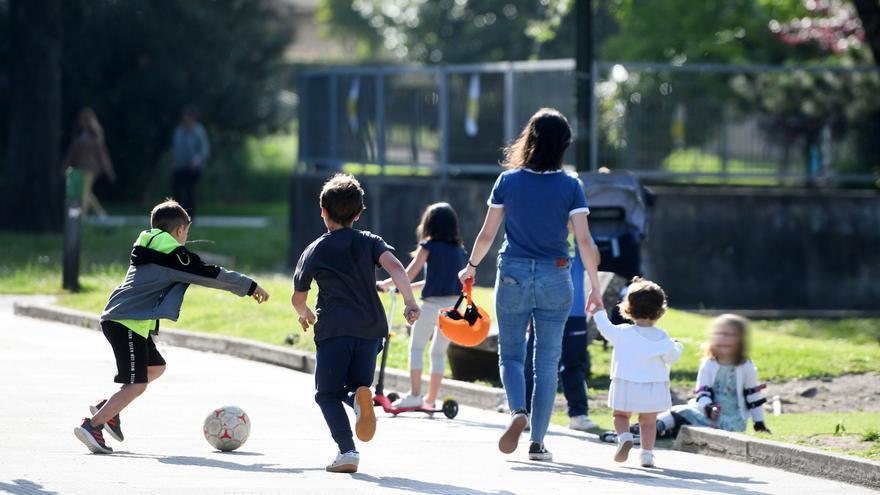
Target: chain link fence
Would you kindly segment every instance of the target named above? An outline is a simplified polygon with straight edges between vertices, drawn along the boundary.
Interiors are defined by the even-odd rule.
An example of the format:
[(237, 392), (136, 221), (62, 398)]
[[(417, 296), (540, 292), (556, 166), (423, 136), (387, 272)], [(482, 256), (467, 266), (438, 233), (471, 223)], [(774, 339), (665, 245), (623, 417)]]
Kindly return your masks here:
[[(630, 63), (598, 63), (593, 70), (595, 85), (593, 121), (586, 127), (591, 135), (590, 169), (625, 170), (656, 181), (779, 185), (832, 182), (872, 183), (880, 178), (880, 71), (874, 68), (682, 65)], [(568, 116), (575, 130), (574, 65), (572, 59), (430, 67), (350, 67), (307, 70), (300, 84), (300, 161), (313, 169), (340, 169), (379, 174), (417, 174), (447, 176), (497, 173), (504, 145), (512, 141), (530, 116), (541, 107), (555, 107)], [(565, 163), (574, 163), (574, 150), (569, 150)]]

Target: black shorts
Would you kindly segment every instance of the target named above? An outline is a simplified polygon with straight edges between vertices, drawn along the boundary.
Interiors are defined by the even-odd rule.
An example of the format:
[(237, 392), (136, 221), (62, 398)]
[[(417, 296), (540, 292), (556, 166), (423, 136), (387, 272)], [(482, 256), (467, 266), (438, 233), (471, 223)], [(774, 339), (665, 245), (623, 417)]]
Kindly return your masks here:
[(158, 351), (151, 335), (145, 338), (121, 324), (113, 321), (102, 321), (101, 326), (103, 332), (114, 352), (117, 368), (117, 374), (113, 380), (117, 383), (130, 384), (147, 383), (148, 379), (147, 371), (149, 366), (159, 366), (167, 364)]

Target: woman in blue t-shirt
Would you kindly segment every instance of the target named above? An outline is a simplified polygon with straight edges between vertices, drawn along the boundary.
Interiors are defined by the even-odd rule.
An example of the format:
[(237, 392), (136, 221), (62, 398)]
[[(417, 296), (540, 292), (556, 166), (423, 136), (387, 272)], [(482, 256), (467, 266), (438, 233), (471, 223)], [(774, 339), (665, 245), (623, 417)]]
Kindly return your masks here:
[[(397, 407), (406, 408), (427, 406), (433, 407), (444, 375), (447, 350), (450, 342), (437, 328), (438, 313), (441, 309), (453, 306), (463, 290), (457, 275), (467, 256), (462, 244), (457, 213), (448, 203), (443, 202), (429, 205), (424, 212), (420, 223), (416, 230), (419, 246), (412, 254), (413, 258), (406, 270), (411, 281), (425, 268), (425, 280), (417, 283), (412, 287), (423, 286), (421, 295), (422, 299), (421, 315), (412, 328), (409, 359), (411, 382), (410, 393), (393, 404)], [(423, 362), (423, 354), (429, 338), (433, 340), (430, 351), (431, 369), (428, 393), (423, 399), (421, 393)], [(393, 283), (390, 278), (379, 283), (379, 288), (386, 291)]]
[(499, 450), (510, 454), (516, 449), (519, 437), (529, 421), (526, 409), (524, 367), (526, 348), (526, 329), (531, 318), (535, 321), (535, 386), (532, 403), (530, 459), (550, 461), (552, 456), (542, 443), (549, 424), (557, 388), (557, 367), (560, 356), (563, 331), (573, 300), (567, 225), (571, 223), (592, 290), (586, 302), (587, 308), (602, 307), (597, 274), (598, 254), (588, 229), (586, 200), (578, 179), (565, 173), (562, 166), (565, 151), (571, 142), (572, 132), (566, 119), (558, 110), (543, 108), (531, 117), (519, 136), (505, 151), (504, 171), (495, 182), (488, 203), (489, 209), (466, 266), (458, 273), (462, 282), (475, 276), (477, 267), (488, 252), (503, 221), (505, 228), (505, 241), (499, 253), (495, 295), (495, 308), (499, 331), (499, 366), (511, 413), (511, 422), (499, 441)]

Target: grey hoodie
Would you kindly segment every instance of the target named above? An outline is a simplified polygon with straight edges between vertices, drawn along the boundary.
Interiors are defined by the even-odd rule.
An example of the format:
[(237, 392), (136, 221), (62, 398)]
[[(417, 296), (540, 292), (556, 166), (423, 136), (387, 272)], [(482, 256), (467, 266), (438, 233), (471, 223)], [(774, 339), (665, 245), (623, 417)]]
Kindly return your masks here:
[(185, 292), (190, 284), (194, 284), (228, 291), (239, 296), (252, 295), (257, 286), (256, 282), (244, 275), (218, 266), (206, 264), (196, 255), (177, 242), (170, 234), (159, 229), (151, 229), (140, 233), (131, 254), (131, 262), (124, 280), (112, 293), (101, 316), (100, 320), (147, 320), (168, 319), (174, 321), (178, 319)]

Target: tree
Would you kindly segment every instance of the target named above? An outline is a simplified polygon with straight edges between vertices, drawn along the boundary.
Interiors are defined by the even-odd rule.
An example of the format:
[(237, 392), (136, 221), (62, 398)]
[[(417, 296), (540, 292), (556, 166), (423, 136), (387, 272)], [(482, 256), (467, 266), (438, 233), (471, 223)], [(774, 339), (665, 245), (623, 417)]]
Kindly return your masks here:
[[(214, 144), (215, 157), (227, 154), (247, 135), (275, 129), (289, 120), (280, 97), (288, 85), (283, 56), (293, 37), (291, 13), (281, 2), (238, 0), (221, 2), (129, 0), (125, 2), (106, 0), (72, 0), (64, 2), (62, 11), (65, 24), (63, 63), (64, 81), (64, 122), (66, 131), (81, 106), (93, 106), (104, 126), (108, 147), (118, 169), (119, 181), (104, 193), (122, 199), (144, 199), (150, 196), (151, 187), (166, 191), (161, 158), (167, 152), (173, 130), (185, 105), (192, 104), (198, 108)], [(225, 180), (231, 181), (244, 169), (223, 171), (209, 169), (208, 174), (223, 172)]]
[(31, 231), (45, 231), (59, 228), (63, 220), (62, 207), (60, 159), (61, 64), (61, 45), (60, 0), (10, 0), (9, 5), (11, 59), (10, 63), (9, 132), (0, 203), (0, 228)]
[(466, 63), (490, 61), (527, 59), (535, 56), (541, 43), (552, 37), (552, 31), (570, 7), (570, 0), (544, 0), (540, 2), (529, 0), (485, 0), (478, 2), (451, 0), (424, 1), (420, 0), (356, 0), (349, 2), (338, 0), (321, 0), (321, 18), (328, 23), (328, 32), (359, 39), (368, 46), (378, 47), (380, 43), (392, 56), (424, 63)]

